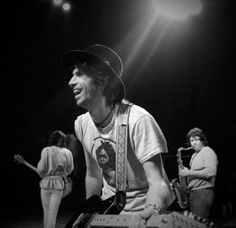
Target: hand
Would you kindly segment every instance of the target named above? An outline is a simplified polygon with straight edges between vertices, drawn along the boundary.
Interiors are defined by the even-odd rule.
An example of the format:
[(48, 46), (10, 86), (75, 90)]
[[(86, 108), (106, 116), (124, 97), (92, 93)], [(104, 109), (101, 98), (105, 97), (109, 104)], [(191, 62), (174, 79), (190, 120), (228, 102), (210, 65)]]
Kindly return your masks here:
[(186, 167), (182, 168), (179, 167), (179, 175), (182, 176), (189, 176), (190, 174), (190, 170), (187, 168)]
[(142, 214), (136, 214), (133, 216), (132, 217), (131, 226), (130, 224), (129, 228), (146, 228), (146, 220), (140, 215)]
[(130, 224), (129, 228), (146, 228), (146, 223), (149, 218), (153, 215), (155, 215), (160, 214), (157, 211), (150, 207), (146, 208), (141, 212), (137, 214), (132, 217), (131, 226)]
[(20, 163), (24, 163), (24, 158), (19, 154), (15, 155), (14, 156), (14, 161), (18, 162), (20, 165)]
[(185, 148), (183, 147), (179, 147), (177, 151), (180, 152)]

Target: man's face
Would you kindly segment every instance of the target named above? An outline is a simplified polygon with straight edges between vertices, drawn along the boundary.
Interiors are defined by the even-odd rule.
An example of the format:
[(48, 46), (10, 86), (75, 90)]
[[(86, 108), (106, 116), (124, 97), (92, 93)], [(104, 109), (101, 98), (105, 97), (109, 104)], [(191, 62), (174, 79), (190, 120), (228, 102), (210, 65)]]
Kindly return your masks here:
[(199, 136), (191, 136), (190, 139), (190, 143), (194, 150), (198, 152), (199, 151), (202, 149), (203, 145), (202, 141), (201, 141)]
[(73, 89), (74, 96), (77, 105), (89, 110), (94, 106), (101, 97), (102, 95), (102, 89), (94, 83), (93, 79), (91, 77), (80, 71), (75, 67), (72, 73), (72, 76), (69, 82), (69, 86)]

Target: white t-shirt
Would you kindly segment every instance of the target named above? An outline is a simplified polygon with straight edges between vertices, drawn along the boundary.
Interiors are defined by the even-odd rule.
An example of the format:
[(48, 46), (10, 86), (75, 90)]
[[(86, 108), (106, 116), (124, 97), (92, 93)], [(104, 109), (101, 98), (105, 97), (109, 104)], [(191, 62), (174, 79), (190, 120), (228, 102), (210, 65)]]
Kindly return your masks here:
[[(124, 211), (136, 211), (143, 210), (145, 204), (146, 196), (149, 186), (142, 164), (157, 154), (167, 152), (167, 144), (164, 136), (160, 128), (152, 116), (147, 111), (140, 107), (133, 104), (130, 110), (128, 133), (127, 152), (127, 175), (128, 187), (126, 193), (127, 199)], [(75, 121), (75, 131), (78, 138), (82, 143), (85, 153), (90, 153), (102, 169), (103, 173), (103, 180), (102, 199), (106, 199), (115, 194), (116, 190), (115, 185), (115, 153), (118, 116), (120, 113), (119, 105), (115, 105), (115, 113), (111, 122), (106, 128), (100, 129), (97, 128), (88, 112), (79, 116)], [(163, 175), (169, 185), (169, 181), (163, 168)]]

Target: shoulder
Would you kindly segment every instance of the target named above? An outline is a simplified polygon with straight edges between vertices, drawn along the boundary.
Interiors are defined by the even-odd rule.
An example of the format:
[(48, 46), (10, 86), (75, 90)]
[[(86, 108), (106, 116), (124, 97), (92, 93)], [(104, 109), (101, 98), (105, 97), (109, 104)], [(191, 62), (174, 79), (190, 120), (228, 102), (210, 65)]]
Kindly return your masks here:
[(44, 147), (41, 152), (41, 159), (46, 159), (50, 156), (51, 152), (50, 154), (51, 150), (51, 147)]
[(81, 124), (85, 125), (83, 124), (87, 124), (91, 121), (91, 117), (89, 113), (90, 112), (87, 112), (78, 116), (77, 117), (75, 121), (74, 120), (75, 125)]
[(211, 148), (209, 146), (205, 146), (202, 148), (202, 152), (207, 153), (215, 153), (215, 151)]
[(146, 128), (149, 128), (150, 130), (154, 127), (159, 127), (156, 121), (152, 115), (145, 109), (137, 105), (132, 105), (130, 112), (130, 116), (129, 120), (130, 126), (142, 126)]
[(145, 116), (151, 116), (151, 115), (148, 111), (141, 107), (137, 105), (133, 104), (131, 108), (131, 113), (130, 113), (133, 117), (140, 118), (144, 117)]
[(47, 154), (51, 149), (51, 147), (47, 146), (49, 147), (44, 147), (42, 150), (42, 154)]
[(134, 121), (135, 122), (144, 117), (151, 117), (150, 113), (148, 111), (141, 107), (135, 104), (129, 102), (125, 100), (124, 99), (120, 105), (119, 110), (119, 114), (123, 114), (127, 112), (128, 112), (128, 106), (130, 109), (130, 120)]
[(87, 112), (84, 114), (82, 114), (77, 117), (74, 123), (75, 130), (80, 132), (81, 131), (85, 129), (87, 128), (85, 127), (91, 125), (92, 121), (90, 114)]
[(204, 146), (202, 149), (202, 153), (204, 157), (214, 158), (217, 159), (217, 156), (214, 150), (208, 146)]
[(150, 113), (143, 108), (135, 104), (129, 102), (125, 100), (123, 100), (122, 103), (117, 106), (117, 116), (119, 116), (119, 118), (125, 121), (126, 117), (125, 117), (129, 110), (129, 127), (134, 127), (138, 125), (147, 125), (151, 124), (155, 122), (153, 117), (152, 117)]
[(61, 151), (67, 154), (71, 154), (71, 151), (69, 149), (65, 148), (61, 148)]
[(73, 155), (71, 151), (69, 149), (65, 148), (61, 148), (61, 151), (63, 155), (63, 157), (65, 157), (70, 160), (72, 158), (73, 160)]
[(131, 107), (129, 121), (130, 132), (134, 131), (139, 134), (148, 134), (149, 136), (152, 135), (159, 138), (163, 138), (164, 141), (164, 136), (161, 129), (159, 125), (153, 116), (145, 109), (135, 104), (134, 103)]
[(83, 140), (82, 139), (86, 133), (87, 132), (91, 132), (94, 127), (94, 124), (90, 115), (89, 112), (84, 113), (86, 114), (80, 114), (82, 115), (78, 116), (74, 123), (74, 128), (76, 135), (79, 140)]

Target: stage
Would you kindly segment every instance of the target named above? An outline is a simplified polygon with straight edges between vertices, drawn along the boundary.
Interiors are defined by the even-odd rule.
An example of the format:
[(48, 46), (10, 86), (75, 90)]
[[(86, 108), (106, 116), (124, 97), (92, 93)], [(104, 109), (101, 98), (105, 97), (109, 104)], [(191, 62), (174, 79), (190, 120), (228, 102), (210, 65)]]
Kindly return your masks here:
[[(1, 219), (0, 227), (5, 228), (42, 228), (43, 226), (43, 215), (41, 210), (32, 208), (30, 211), (30, 209), (22, 211), (20, 210), (15, 210), (2, 212), (3, 219)], [(218, 217), (210, 219), (215, 223), (213, 227), (218, 228), (227, 228), (236, 227), (236, 218), (232, 218), (232, 216), (230, 217)], [(66, 224), (70, 218), (73, 212), (66, 209), (61, 209), (63, 210), (60, 210), (58, 215), (56, 228), (64, 228)]]

